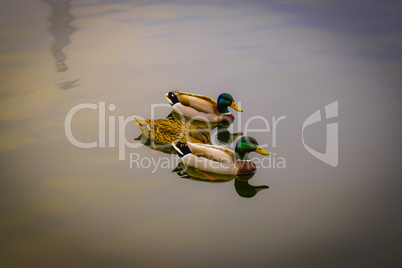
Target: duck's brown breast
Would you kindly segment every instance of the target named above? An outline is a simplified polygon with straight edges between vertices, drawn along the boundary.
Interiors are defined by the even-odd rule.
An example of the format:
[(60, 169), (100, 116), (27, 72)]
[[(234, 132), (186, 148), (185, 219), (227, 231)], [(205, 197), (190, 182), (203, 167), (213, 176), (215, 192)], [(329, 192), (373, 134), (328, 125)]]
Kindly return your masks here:
[(228, 113), (228, 114), (221, 115), (220, 123), (225, 124), (230, 124), (234, 121), (235, 117), (232, 114)]
[(243, 175), (253, 173), (257, 170), (255, 163), (250, 160), (237, 160), (236, 163), (237, 167), (238, 165), (238, 170), (237, 174), (239, 175)]

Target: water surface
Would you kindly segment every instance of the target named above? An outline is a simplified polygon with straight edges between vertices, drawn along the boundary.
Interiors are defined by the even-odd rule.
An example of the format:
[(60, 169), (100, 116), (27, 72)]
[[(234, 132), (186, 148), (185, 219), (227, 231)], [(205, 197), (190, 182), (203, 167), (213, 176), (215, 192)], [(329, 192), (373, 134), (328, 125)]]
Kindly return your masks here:
[[(224, 1), (200, 3), (176, 1), (47, 1), (3, 1), (1, 5), (0, 77), (1, 95), (0, 136), (1, 178), (1, 243), (4, 267), (38, 266), (143, 267), (163, 266), (260, 267), (365, 267), (397, 263), (401, 247), (399, 178), (400, 174), (400, 90), (402, 83), (397, 71), (401, 69), (400, 40), (395, 25), (402, 25), (395, 4), (366, 6), (356, 4), (346, 9), (329, 1), (317, 4), (308, 1), (292, 4), (234, 1), (230, 6)], [(221, 92), (229, 92), (244, 110), (242, 114), (232, 111), (237, 119), (231, 128), (233, 132), (248, 130), (247, 134), (257, 139), (276, 159), (285, 158), (286, 168), (271, 167), (259, 168), (249, 184), (270, 186), (250, 198), (245, 198), (236, 193), (235, 182), (209, 183), (183, 178), (173, 171), (179, 162), (178, 156), (155, 151), (145, 146), (121, 149), (119, 145), (123, 138), (134, 145), (141, 132), (130, 117), (151, 118), (151, 104), (168, 104), (163, 94), (174, 89), (207, 95), (216, 99)], [(327, 123), (339, 122), (339, 166), (332, 167), (313, 157), (303, 146), (301, 135), (303, 121), (317, 110), (335, 101), (339, 102), (339, 117)], [(72, 121), (72, 132), (78, 141), (103, 143), (99, 140), (99, 108), (105, 106), (105, 144), (91, 149), (76, 148), (66, 137), (64, 126), (66, 116), (73, 107), (85, 103), (95, 104), (98, 108), (78, 111)], [(305, 130), (305, 143), (321, 152), (325, 152), (326, 120)], [(169, 107), (159, 106), (154, 109), (155, 118), (164, 118), (170, 111)], [(130, 153), (140, 156), (147, 169), (130, 162)], [(278, 125), (274, 139), (273, 120), (286, 116)], [(259, 132), (251, 129), (266, 129), (266, 123), (261, 118), (266, 118), (271, 131)], [(260, 119), (249, 121), (256, 114)], [(128, 119), (126, 126), (119, 120)], [(110, 133), (110, 123), (116, 127)], [(154, 163), (166, 163), (155, 168)]]

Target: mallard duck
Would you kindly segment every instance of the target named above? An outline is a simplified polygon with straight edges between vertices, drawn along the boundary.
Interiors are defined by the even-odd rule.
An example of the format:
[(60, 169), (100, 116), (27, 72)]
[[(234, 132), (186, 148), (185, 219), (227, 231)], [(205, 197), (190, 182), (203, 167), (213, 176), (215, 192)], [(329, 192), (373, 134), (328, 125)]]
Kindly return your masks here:
[(193, 94), (180, 91), (176, 90), (165, 94), (165, 96), (172, 106), (173, 111), (188, 118), (191, 118), (195, 120), (205, 121), (215, 123), (229, 124), (233, 122), (234, 116), (229, 112), (228, 107), (235, 109), (237, 111), (242, 112), (243, 110), (239, 107), (237, 105), (230, 94), (226, 93), (221, 93), (216, 102), (211, 98), (206, 96)]
[(203, 171), (220, 174), (235, 175), (242, 175), (254, 173), (256, 170), (256, 165), (249, 159), (248, 154), (253, 151), (254, 151), (263, 155), (269, 155), (269, 153), (261, 148), (255, 139), (251, 137), (244, 136), (238, 140), (234, 151), (228, 149), (220, 146), (192, 143), (190, 142), (184, 143), (180, 141), (173, 145), (180, 157), (182, 162), (187, 165)]
[(135, 118), (134, 119), (136, 123), (140, 128), (143, 135), (154, 142), (161, 144), (166, 144), (170, 146), (173, 141), (177, 142), (181, 140), (186, 141), (198, 143), (211, 143), (210, 136), (210, 132), (207, 128), (200, 126), (196, 126), (190, 123), (175, 120), (163, 119), (148, 119), (146, 120)]

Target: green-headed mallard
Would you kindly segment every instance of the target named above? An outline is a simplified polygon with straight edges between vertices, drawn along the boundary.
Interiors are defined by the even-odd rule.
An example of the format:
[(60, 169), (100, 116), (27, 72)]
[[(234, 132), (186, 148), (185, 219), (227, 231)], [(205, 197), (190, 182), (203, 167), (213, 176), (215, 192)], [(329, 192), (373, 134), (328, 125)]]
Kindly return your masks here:
[(148, 119), (146, 120), (134, 118), (135, 122), (140, 128), (142, 133), (149, 139), (157, 143), (161, 144), (165, 144), (171, 146), (171, 142), (185, 141), (199, 143), (211, 143), (210, 136), (210, 132), (206, 127), (192, 125), (191, 123), (181, 121), (165, 119)]
[(217, 101), (216, 101), (211, 98), (206, 96), (193, 94), (180, 91), (176, 90), (168, 93), (165, 96), (172, 106), (173, 111), (177, 112), (179, 114), (183, 115), (188, 118), (191, 118), (195, 120), (226, 124), (233, 122), (234, 116), (229, 112), (228, 107), (231, 107), (237, 111), (242, 112), (243, 110), (239, 107), (237, 105), (230, 94), (226, 93), (220, 94)]
[(248, 154), (253, 151), (265, 155), (269, 155), (269, 153), (261, 148), (254, 138), (244, 136), (238, 140), (234, 151), (228, 149), (220, 146), (193, 143), (189, 142), (185, 143), (181, 142), (173, 143), (173, 145), (177, 151), (183, 163), (199, 170), (218, 174), (237, 175), (241, 175), (253, 173), (256, 171), (256, 165), (249, 159)]

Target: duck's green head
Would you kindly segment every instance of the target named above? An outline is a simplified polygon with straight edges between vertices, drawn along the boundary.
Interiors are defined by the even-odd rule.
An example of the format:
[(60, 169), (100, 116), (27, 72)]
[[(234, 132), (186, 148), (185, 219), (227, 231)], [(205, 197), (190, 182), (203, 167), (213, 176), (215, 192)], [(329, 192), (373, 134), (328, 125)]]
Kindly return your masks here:
[(220, 114), (230, 113), (229, 112), (228, 107), (230, 107), (236, 110), (237, 111), (241, 112), (243, 111), (235, 102), (233, 98), (230, 94), (226, 93), (222, 93), (218, 98), (217, 103), (218, 103), (217, 107)]
[(235, 148), (236, 158), (238, 160), (249, 160), (248, 156), (248, 152), (249, 153), (254, 151), (263, 155), (268, 155), (270, 154), (259, 146), (257, 142), (254, 138), (247, 136), (243, 136), (243, 137), (239, 139), (237, 143)]

